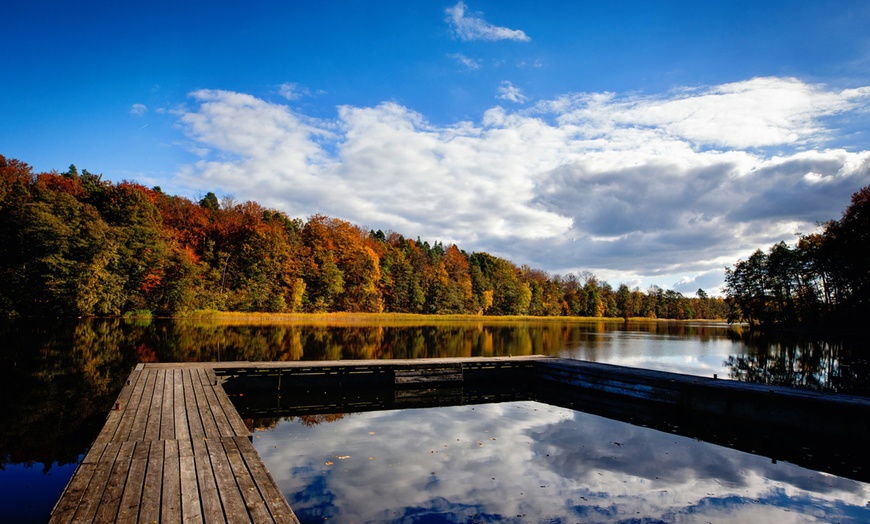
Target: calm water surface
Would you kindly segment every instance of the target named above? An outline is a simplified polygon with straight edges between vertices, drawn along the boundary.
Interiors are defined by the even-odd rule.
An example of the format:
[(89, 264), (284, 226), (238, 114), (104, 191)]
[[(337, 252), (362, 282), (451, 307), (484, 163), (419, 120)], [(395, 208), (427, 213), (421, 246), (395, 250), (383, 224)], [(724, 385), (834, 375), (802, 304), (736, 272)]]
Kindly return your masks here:
[(268, 422), (269, 429), (255, 432), (254, 444), (302, 523), (341, 522), (870, 522), (870, 484), (811, 471), (794, 465), (589, 414), (530, 401), (494, 404), (362, 413), (339, 416), (303, 417)]
[(753, 337), (725, 324), (529, 321), (508, 323), (485, 321), (422, 323), (319, 322), (310, 325), (238, 322), (85, 320), (70, 322), (56, 321), (0, 323), (0, 514), (16, 522), (43, 522), (72, 472), (101, 428), (106, 414), (131, 369), (138, 362), (171, 361), (259, 361), (551, 355), (700, 375), (860, 394), (869, 391), (868, 345), (861, 340), (823, 340)]

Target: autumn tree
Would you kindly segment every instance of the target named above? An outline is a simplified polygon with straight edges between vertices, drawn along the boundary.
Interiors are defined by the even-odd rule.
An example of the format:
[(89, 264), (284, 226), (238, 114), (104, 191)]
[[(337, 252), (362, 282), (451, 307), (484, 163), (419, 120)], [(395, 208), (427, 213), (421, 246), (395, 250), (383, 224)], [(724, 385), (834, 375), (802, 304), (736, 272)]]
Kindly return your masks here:
[(384, 295), (385, 311), (394, 312), (422, 313), (425, 301), (425, 296), (419, 279), (407, 256), (406, 245), (407, 241), (397, 234), (390, 238), (382, 263), (382, 287)]
[(792, 325), (836, 325), (852, 322), (870, 313), (870, 253), (870, 185), (856, 192), (840, 219), (825, 223), (821, 232), (802, 236), (794, 247), (781, 242), (773, 245), (766, 254), (759, 249), (746, 260), (741, 260), (726, 270), (726, 293), (732, 308), (732, 319), (763, 325), (783, 324)]
[[(126, 181), (114, 183), (71, 164), (67, 171), (35, 174), (25, 163), (0, 156), (0, 314), (113, 316), (131, 312), (171, 315), (198, 309), (238, 311), (342, 311), (496, 315), (647, 316), (691, 318), (699, 314), (692, 300), (653, 288), (647, 294), (621, 286), (617, 291), (588, 272), (560, 277), (483, 252), (468, 254), (455, 245), (408, 239), (398, 233), (368, 230), (339, 219), (316, 214), (305, 221), (250, 201), (241, 202), (209, 192), (197, 201), (166, 194), (159, 188)], [(809, 302), (804, 296), (818, 296), (820, 305), (858, 299), (849, 267), (836, 265), (834, 237), (851, 247), (860, 234), (859, 198), (853, 211), (829, 226), (830, 235), (802, 239), (802, 247), (782, 249), (783, 275), (796, 265), (801, 273), (797, 281), (775, 280), (774, 295), (786, 310)], [(382, 350), (372, 345), (371, 356)]]

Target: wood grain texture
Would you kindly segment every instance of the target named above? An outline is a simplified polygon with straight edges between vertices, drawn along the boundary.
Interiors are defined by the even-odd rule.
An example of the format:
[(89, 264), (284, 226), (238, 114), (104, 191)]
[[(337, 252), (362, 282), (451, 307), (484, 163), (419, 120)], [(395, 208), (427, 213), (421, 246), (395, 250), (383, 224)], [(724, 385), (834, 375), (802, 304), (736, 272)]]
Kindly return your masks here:
[(256, 523), (293, 522), (273, 515), (293, 515), (279, 491), (251, 446), (244, 457), (235, 438), (240, 438), (250, 446), (250, 432), (236, 411), (211, 368), (199, 366), (152, 366), (144, 363), (133, 370), (107, 417), (105, 425), (68, 484), (51, 514), (49, 522), (60, 524), (102, 522), (140, 523)]

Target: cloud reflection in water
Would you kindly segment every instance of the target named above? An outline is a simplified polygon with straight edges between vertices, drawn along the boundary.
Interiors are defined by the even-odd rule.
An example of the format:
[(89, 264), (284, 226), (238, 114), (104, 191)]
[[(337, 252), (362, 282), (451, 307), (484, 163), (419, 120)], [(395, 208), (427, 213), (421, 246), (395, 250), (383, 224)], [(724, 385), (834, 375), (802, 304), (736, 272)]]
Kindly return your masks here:
[(632, 520), (675, 522), (792, 522), (870, 522), (870, 485), (833, 476), (679, 436), (531, 401), (498, 404), (358, 413), (333, 422), (309, 426), (288, 419), (269, 431), (257, 432), (254, 444), (302, 522), (365, 522), (539, 522), (617, 522)]

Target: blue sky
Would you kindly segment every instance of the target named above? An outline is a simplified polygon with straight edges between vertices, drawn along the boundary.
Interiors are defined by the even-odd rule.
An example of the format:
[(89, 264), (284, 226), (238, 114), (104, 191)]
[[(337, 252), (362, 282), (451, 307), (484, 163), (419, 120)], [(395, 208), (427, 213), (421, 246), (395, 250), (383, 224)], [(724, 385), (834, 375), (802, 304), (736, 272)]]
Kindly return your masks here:
[(0, 85), (0, 153), (30, 163), (37, 171), (64, 170), (71, 163), (114, 180), (131, 179), (196, 199), (209, 191), (243, 200), (252, 199), (301, 218), (320, 212), (372, 228), (459, 245), (468, 251), (486, 251), (557, 274), (589, 270), (614, 284), (659, 285), (691, 294), (700, 287), (716, 292), (725, 266), (761, 247), (814, 230), (816, 222), (838, 217), (853, 192), (870, 183), (870, 115), (870, 4), (865, 1), (669, 2), (527, 2), (470, 0), (466, 2), (148, 2), (19, 2), (2, 8), (6, 24), (0, 38), (4, 78)]

